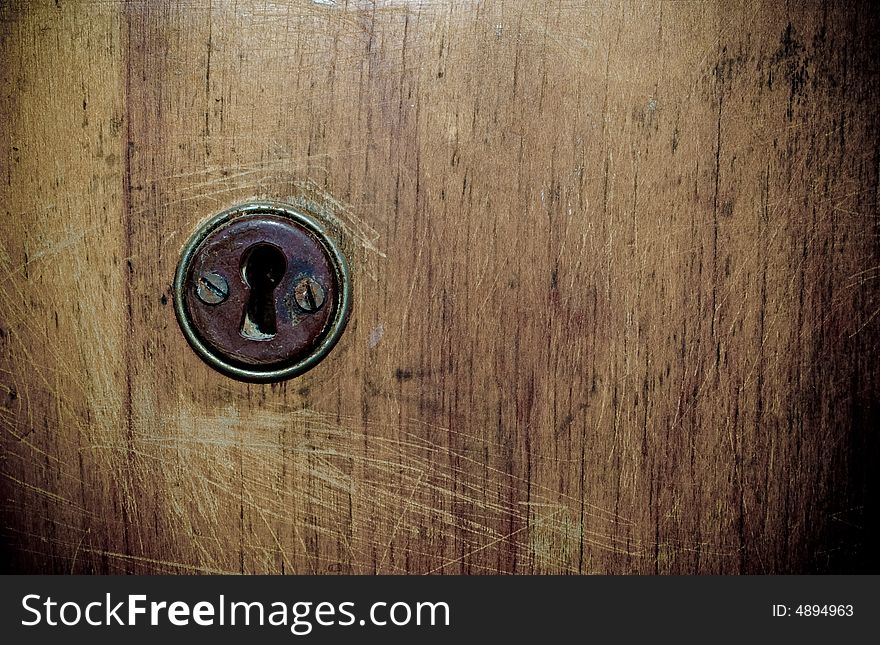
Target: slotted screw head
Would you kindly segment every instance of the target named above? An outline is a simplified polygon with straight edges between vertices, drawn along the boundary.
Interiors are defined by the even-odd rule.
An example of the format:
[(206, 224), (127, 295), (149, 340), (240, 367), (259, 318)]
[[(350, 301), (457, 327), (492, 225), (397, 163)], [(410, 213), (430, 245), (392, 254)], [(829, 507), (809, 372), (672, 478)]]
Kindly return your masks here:
[(294, 289), (294, 297), (297, 304), (303, 311), (310, 313), (317, 311), (323, 306), (326, 298), (325, 290), (317, 281), (310, 277), (305, 277), (298, 281)]
[(227, 298), (229, 294), (229, 289), (227, 280), (219, 274), (214, 272), (209, 272), (201, 275), (198, 280), (197, 287), (197, 294), (200, 300), (207, 304), (218, 304), (224, 302)]

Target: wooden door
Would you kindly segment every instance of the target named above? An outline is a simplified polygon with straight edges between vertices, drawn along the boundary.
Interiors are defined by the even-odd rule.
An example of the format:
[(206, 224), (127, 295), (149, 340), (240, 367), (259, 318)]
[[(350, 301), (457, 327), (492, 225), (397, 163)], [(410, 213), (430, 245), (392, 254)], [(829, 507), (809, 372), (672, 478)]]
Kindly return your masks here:
[[(382, 0), (57, 2), (4, 2), (0, 10), (2, 209), (0, 248), (0, 481), (4, 570), (51, 573), (283, 572), (288, 573), (751, 573), (876, 571), (880, 397), (880, 218), (878, 214), (878, 11), (871, 3)], [(255, 198), (283, 200), (312, 211), (330, 227), (353, 265), (353, 317), (339, 344), (319, 366), (295, 380), (265, 386), (234, 381), (205, 366), (184, 341), (171, 307), (171, 283), (182, 246), (201, 221), (230, 205)]]

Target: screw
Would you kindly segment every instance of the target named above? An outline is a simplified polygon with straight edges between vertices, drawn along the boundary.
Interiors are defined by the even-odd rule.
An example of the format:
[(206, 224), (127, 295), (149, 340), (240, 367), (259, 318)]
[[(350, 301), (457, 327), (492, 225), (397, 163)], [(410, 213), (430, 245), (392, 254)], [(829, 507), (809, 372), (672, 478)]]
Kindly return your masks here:
[(310, 277), (304, 277), (295, 285), (294, 292), (295, 300), (298, 306), (305, 312), (312, 313), (320, 309), (323, 305), (325, 301), (325, 289), (316, 281)]
[(226, 300), (229, 294), (229, 289), (227, 280), (222, 276), (217, 273), (211, 272), (201, 274), (198, 280), (197, 287), (197, 294), (201, 301), (207, 304), (219, 304)]

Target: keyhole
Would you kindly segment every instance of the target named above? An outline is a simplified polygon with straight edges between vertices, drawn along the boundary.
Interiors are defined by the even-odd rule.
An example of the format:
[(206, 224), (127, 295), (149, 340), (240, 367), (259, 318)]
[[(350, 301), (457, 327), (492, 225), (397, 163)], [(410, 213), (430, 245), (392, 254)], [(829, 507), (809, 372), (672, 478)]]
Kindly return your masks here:
[(258, 244), (250, 248), (243, 258), (242, 271), (243, 276), (250, 289), (250, 295), (241, 329), (242, 336), (252, 340), (268, 340), (275, 336), (277, 332), (275, 301), (273, 294), (276, 287), (280, 282), (286, 270), (286, 260), (281, 250), (271, 244)]

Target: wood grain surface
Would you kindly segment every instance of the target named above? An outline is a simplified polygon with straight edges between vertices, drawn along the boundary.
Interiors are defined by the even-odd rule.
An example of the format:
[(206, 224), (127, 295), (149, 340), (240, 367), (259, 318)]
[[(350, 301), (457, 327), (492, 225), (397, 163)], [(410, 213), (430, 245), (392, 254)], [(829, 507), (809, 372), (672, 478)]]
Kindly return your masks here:
[[(56, 573), (768, 573), (879, 572), (880, 284), (878, 9), (872, 3), (471, 1), (466, 0), (61, 2), (3, 2), (0, 11), (0, 429), (0, 507), (3, 571)], [(181, 248), (201, 221), (231, 204), (254, 198), (288, 200), (324, 219), (344, 247), (354, 269), (353, 319), (334, 352), (308, 374), (279, 385), (233, 382), (204, 365), (187, 345), (173, 315), (170, 286)]]

